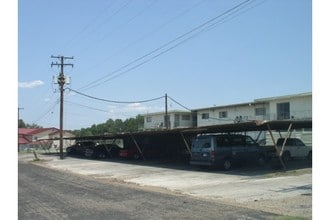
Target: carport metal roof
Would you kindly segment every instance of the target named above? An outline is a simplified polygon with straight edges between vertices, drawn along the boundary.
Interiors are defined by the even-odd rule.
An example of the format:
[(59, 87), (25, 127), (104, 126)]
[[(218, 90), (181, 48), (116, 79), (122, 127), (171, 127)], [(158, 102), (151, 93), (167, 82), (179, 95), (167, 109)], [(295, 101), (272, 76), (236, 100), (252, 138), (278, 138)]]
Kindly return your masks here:
[(179, 128), (167, 130), (168, 129), (154, 130), (150, 130), (135, 132), (112, 133), (110, 134), (90, 136), (78, 137), (70, 137), (65, 139), (90, 140), (102, 140), (119, 138), (123, 138), (131, 136), (151, 136), (155, 135), (182, 134), (190, 134), (192, 135), (202, 133), (223, 133), (234, 132), (257, 131), (267, 131), (271, 130), (278, 131), (287, 131), (291, 124), (291, 130), (295, 129), (308, 128), (312, 128), (312, 120), (275, 120), (271, 121), (263, 120), (253, 120), (255, 121), (244, 122), (231, 124), (227, 124), (206, 126), (194, 128)]
[(171, 135), (181, 135), (186, 147), (191, 155), (190, 147), (187, 141), (185, 136), (189, 136), (204, 133), (225, 133), (236, 132), (259, 131), (259, 138), (261, 131), (268, 131), (271, 135), (274, 146), (280, 161), (285, 171), (286, 168), (282, 160), (282, 154), (284, 150), (286, 139), (281, 149), (277, 147), (272, 131), (286, 131), (287, 133), (285, 139), (291, 136), (291, 132), (295, 129), (308, 128), (312, 128), (312, 120), (274, 120), (270, 121), (264, 120), (255, 120), (253, 121), (243, 122), (231, 124), (216, 125), (199, 127), (195, 128), (181, 128), (166, 130), (168, 129), (135, 132), (113, 133), (105, 135), (90, 136), (78, 137), (74, 137), (64, 138), (64, 139), (87, 140), (107, 140), (112, 139), (131, 138), (140, 152), (143, 158), (143, 153), (136, 139), (137, 137), (141, 138), (153, 136), (153, 137)]

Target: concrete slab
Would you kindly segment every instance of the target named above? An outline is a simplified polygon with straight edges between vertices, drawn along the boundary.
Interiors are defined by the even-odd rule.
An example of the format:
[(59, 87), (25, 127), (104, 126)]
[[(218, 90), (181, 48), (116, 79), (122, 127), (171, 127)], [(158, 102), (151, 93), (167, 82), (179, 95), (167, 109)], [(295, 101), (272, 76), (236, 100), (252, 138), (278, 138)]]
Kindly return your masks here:
[[(292, 173), (295, 175), (276, 176), (266, 175), (261, 172), (259, 174), (254, 172), (238, 172), (202, 171), (190, 168), (182, 169), (178, 169), (163, 167), (158, 164), (146, 163), (134, 164), (121, 161), (101, 161), (67, 157), (61, 161), (58, 156), (52, 156), (40, 155), (43, 160), (42, 164), (54, 169), (63, 170), (105, 180), (115, 180), (144, 186), (157, 187), (176, 192), (206, 199), (211, 199), (216, 201), (225, 202), (242, 206), (260, 209), (260, 206), (256, 207), (257, 203), (261, 204), (264, 202), (265, 206), (263, 211), (270, 211), (280, 214), (290, 214), (311, 217), (312, 209), (312, 169), (308, 168), (300, 173)], [(282, 203), (275, 206), (277, 202), (281, 203), (287, 199), (297, 198), (304, 197), (304, 199), (299, 199), (304, 203), (299, 205), (295, 202), (290, 206), (288, 202), (284, 208)], [(33, 160), (33, 154), (29, 155), (19, 155), (19, 160)], [(299, 207), (304, 210), (299, 211)], [(310, 197), (307, 201), (306, 196)]]

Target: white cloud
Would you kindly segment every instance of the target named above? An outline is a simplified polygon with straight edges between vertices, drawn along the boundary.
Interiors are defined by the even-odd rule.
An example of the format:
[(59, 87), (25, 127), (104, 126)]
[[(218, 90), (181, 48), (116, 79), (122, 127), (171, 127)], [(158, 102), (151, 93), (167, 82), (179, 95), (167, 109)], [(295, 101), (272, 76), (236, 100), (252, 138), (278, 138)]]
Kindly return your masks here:
[(36, 81), (26, 82), (18, 82), (18, 87), (21, 88), (34, 88), (40, 86), (44, 84), (44, 82), (40, 80), (34, 80)]

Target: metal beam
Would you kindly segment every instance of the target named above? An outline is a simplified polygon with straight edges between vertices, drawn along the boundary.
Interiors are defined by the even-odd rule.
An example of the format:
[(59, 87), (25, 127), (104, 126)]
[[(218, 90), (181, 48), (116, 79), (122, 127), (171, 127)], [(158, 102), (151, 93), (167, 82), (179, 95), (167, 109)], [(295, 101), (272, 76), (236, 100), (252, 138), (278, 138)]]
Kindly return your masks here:
[(284, 139), (281, 150), (280, 154), (281, 158), (284, 151), (285, 145), (287, 141), (287, 139), (291, 136), (292, 130), (291, 131), (292, 126), (292, 122), (289, 126), (286, 136)]
[(183, 134), (182, 133), (181, 131), (180, 133), (182, 138), (188, 151), (191, 157), (192, 155), (192, 153), (188, 143), (187, 142)]
[(280, 154), (280, 152), (277, 146), (277, 144), (274, 137), (271, 129), (269, 124), (267, 124), (268, 130), (272, 139), (276, 152), (277, 157), (278, 156), (282, 166), (285, 171), (286, 169), (286, 167), (284, 163)]
[(142, 151), (137, 142), (135, 138), (131, 133), (130, 135), (137, 148), (141, 155), (143, 159), (144, 161), (145, 159), (145, 158)]

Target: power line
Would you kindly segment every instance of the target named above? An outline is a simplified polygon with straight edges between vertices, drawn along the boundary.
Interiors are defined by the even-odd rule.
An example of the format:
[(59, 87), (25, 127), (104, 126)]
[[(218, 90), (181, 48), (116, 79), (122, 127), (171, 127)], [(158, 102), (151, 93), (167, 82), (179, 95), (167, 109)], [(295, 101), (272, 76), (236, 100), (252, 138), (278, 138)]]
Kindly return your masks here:
[(164, 96), (159, 97), (145, 100), (133, 101), (118, 101), (105, 99), (92, 96), (85, 94), (70, 88), (65, 88), (73, 92), (75, 92), (75, 93), (86, 97), (97, 100), (111, 103), (123, 104), (127, 104), (142, 103), (149, 102), (157, 100), (164, 98)]
[(33, 122), (35, 124), (40, 120), (42, 119), (48, 114), (53, 111), (56, 106), (60, 103), (60, 98), (58, 98), (54, 103), (46, 112)]
[(173, 97), (168, 96), (167, 97), (180, 106), (189, 111), (193, 111), (192, 110), (185, 106), (180, 103), (172, 98)]
[(72, 43), (76, 42), (76, 40), (77, 38), (82, 36), (92, 24), (96, 22), (96, 20), (108, 10), (114, 3), (114, 1), (110, 1), (112, 2), (107, 6), (102, 9), (99, 13), (96, 14), (98, 15), (91, 20), (73, 37), (68, 41), (67, 42), (63, 48), (63, 49), (68, 47), (71, 43), (72, 46)]
[[(200, 1), (188, 8), (182, 11), (178, 14), (172, 18), (163, 23), (153, 30), (148, 32), (136, 40), (130, 43), (126, 44), (122, 49), (118, 50), (112, 55), (104, 59), (98, 64), (108, 61), (108, 60), (116, 55), (120, 54), (121, 52), (126, 50), (130, 47), (134, 45), (138, 42), (147, 38), (156, 33), (163, 28), (180, 17), (186, 14), (193, 9), (200, 5), (200, 4), (205, 2), (206, 1), (202, 0)], [(89, 70), (94, 68), (94, 67), (98, 65), (94, 65), (90, 67)]]
[(151, 3), (141, 10), (139, 11), (131, 17), (124, 23), (120, 25), (119, 25), (115, 28), (114, 28), (109, 32), (105, 34), (104, 35), (98, 42), (98, 43), (102, 42), (105, 38), (111, 34), (113, 34), (114, 33), (133, 21), (135, 19), (141, 15), (148, 9), (157, 1), (155, 0), (153, 0)]
[[(123, 69), (124, 69), (137, 61), (142, 59), (150, 55), (165, 46), (161, 46), (161, 48), (159, 48), (143, 56), (116, 70), (111, 73), (112, 77), (109, 78), (92, 86), (86, 87), (88, 88), (84, 87), (80, 88), (89, 89), (95, 87), (114, 79), (141, 66), (158, 57), (168, 52), (182, 44), (193, 38), (206, 31), (208, 31), (215, 27), (215, 25), (219, 24), (220, 22), (225, 23), (225, 22), (230, 20), (231, 19), (226, 20), (224, 19), (237, 12), (233, 12), (226, 17), (225, 17), (221, 20), (211, 24), (205, 27), (187, 38), (186, 38), (172, 46), (163, 51), (162, 51), (155, 55), (142, 62), (137, 64), (122, 72), (119, 72)], [(90, 85), (100, 80), (96, 80), (89, 84)], [(109, 77), (109, 75), (102, 78), (101, 79)], [(174, 39), (171, 43), (175, 41)], [(118, 74), (113, 74), (116, 73)]]
[(85, 105), (79, 104), (74, 102), (68, 101), (63, 101), (66, 103), (72, 104), (77, 106), (84, 107), (84, 108), (98, 111), (108, 113), (108, 111), (101, 109), (96, 108)]
[[(125, 9), (126, 8), (127, 8), (129, 4), (131, 4), (132, 1), (130, 0), (128, 1), (127, 1), (118, 9), (105, 21), (98, 26), (97, 28), (99, 28), (109, 21), (110, 20), (115, 16)], [(91, 46), (91, 44), (87, 44), (86, 43), (87, 47), (81, 49), (79, 53), (79, 54), (85, 52), (83, 51), (88, 51)], [(103, 38), (97, 41), (99, 42), (103, 41), (103, 40), (105, 36), (103, 36)]]
[[(216, 22), (218, 19), (224, 16), (231, 15), (239, 10), (241, 10), (248, 5), (248, 3), (252, 0), (245, 0), (239, 4), (229, 9), (217, 16), (199, 25), (187, 32), (171, 40), (157, 48), (142, 56), (117, 69), (102, 77), (98, 79), (93, 81), (85, 86), (80, 88), (81, 89), (90, 89), (115, 78), (136, 68), (146, 63), (167, 52), (171, 50), (190, 39), (196, 36), (211, 26), (213, 26), (219, 22), (220, 21)], [(142, 60), (147, 57), (160, 50), (181, 39), (182, 39), (182, 41), (167, 49), (157, 54), (145, 61), (132, 67), (124, 72), (120, 73), (117, 72), (119, 72), (130, 66), (135, 63)], [(194, 35), (184, 39), (183, 38), (195, 32), (198, 31), (196, 35), (195, 33)], [(107, 78), (110, 77), (112, 78), (105, 80)], [(105, 81), (101, 82), (100, 83), (103, 79)], [(113, 74), (119, 73), (118, 74), (116, 75)], [(211, 23), (214, 22), (216, 23)]]

